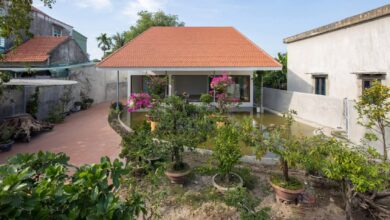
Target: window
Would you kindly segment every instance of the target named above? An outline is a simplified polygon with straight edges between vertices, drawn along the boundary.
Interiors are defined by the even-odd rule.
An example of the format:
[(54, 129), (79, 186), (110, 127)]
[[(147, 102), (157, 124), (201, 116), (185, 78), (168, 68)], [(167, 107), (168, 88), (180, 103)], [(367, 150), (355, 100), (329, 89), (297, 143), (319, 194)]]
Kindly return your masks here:
[(362, 90), (364, 91), (366, 89), (370, 88), (375, 80), (379, 81), (379, 82), (382, 80), (378, 79), (362, 79)]
[(326, 77), (324, 76), (317, 76), (319, 77), (314, 77), (315, 85), (315, 94), (320, 95), (326, 95)]
[(60, 27), (53, 25), (52, 31), (53, 35), (53, 36), (58, 37), (62, 36), (62, 31), (61, 27)]

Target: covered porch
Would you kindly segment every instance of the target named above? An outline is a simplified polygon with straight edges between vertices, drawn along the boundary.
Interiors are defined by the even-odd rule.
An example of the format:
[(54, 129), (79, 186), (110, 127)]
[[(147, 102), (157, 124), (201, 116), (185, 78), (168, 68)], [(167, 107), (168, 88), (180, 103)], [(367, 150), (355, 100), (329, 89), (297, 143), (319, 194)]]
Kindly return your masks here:
[[(150, 76), (166, 77), (167, 81), (167, 85), (165, 89), (165, 96), (180, 95), (186, 94), (191, 102), (196, 103), (200, 102), (200, 98), (202, 94), (210, 94), (214, 97), (214, 101), (217, 100), (210, 87), (211, 80), (216, 76), (219, 76), (226, 73), (231, 77), (234, 82), (234, 84), (230, 86), (228, 92), (229, 96), (240, 101), (242, 107), (254, 107), (254, 100), (253, 71), (195, 71), (188, 70), (190, 71), (148, 71), (126, 71), (128, 81), (127, 82), (127, 96), (129, 97), (131, 93), (148, 93), (148, 83)], [(122, 75), (121, 71), (118, 72)]]

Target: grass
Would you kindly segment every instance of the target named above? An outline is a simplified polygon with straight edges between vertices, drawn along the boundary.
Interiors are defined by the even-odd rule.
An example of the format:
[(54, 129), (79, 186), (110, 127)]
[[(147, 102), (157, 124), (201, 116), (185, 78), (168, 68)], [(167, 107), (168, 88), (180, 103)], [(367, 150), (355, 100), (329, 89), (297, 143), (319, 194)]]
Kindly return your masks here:
[(273, 174), (270, 179), (270, 180), (273, 184), (281, 187), (287, 189), (291, 190), (295, 190), (302, 189), (303, 187), (303, 183), (296, 178), (292, 177), (289, 177), (289, 181), (285, 181), (283, 176), (280, 174)]

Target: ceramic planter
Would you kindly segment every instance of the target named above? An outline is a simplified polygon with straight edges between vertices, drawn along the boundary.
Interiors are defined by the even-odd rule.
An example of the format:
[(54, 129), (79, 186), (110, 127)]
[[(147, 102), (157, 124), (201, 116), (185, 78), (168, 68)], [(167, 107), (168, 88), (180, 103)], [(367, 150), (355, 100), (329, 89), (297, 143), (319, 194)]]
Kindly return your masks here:
[(153, 132), (157, 129), (158, 123), (159, 122), (151, 121), (150, 120), (151, 131)]
[(5, 143), (0, 143), (0, 151), (5, 152), (10, 151), (14, 143), (14, 142), (15, 141), (11, 140)]
[(237, 186), (233, 187), (225, 187), (218, 184), (215, 179), (217, 179), (215, 178), (221, 174), (217, 174), (213, 176), (212, 181), (213, 186), (220, 192), (223, 193), (229, 190), (233, 190), (239, 187), (242, 187), (244, 183), (243, 180), (238, 174), (234, 173), (230, 173), (230, 175), (233, 175), (239, 179), (239, 184), (238, 182)]
[(188, 178), (191, 172), (191, 170), (188, 166), (188, 168), (182, 171), (178, 171), (170, 170), (165, 171), (165, 175), (170, 179), (171, 183), (178, 184), (184, 184)]
[(295, 204), (298, 200), (298, 197), (304, 192), (304, 188), (295, 190), (286, 189), (282, 187), (276, 185), (269, 181), (271, 185), (275, 191), (276, 196), (277, 200), (280, 200), (288, 202), (295, 202)]

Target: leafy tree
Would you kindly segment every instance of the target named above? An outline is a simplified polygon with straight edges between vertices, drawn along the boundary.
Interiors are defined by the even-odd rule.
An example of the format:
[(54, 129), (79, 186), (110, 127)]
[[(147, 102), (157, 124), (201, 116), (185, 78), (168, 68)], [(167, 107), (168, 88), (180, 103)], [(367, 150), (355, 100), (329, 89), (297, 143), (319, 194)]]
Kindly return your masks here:
[(117, 33), (111, 37), (111, 38), (113, 42), (112, 46), (112, 50), (114, 51), (124, 46), (126, 42), (126, 38), (124, 34), (125, 33), (118, 33), (120, 32)]
[(184, 22), (180, 22), (177, 15), (173, 15), (167, 14), (162, 11), (155, 12), (141, 11), (137, 13), (139, 17), (135, 25), (131, 26), (129, 30), (124, 32), (125, 37), (127, 42), (133, 39), (151, 27), (156, 26), (184, 26)]
[(107, 51), (111, 50), (112, 44), (112, 40), (106, 33), (102, 33), (101, 35), (96, 38), (96, 39), (98, 42), (98, 46), (103, 52), (103, 56), (104, 58), (107, 54)]
[(242, 156), (239, 144), (239, 138), (240, 134), (238, 129), (232, 125), (228, 124), (227, 125), (220, 127), (217, 131), (214, 150), (213, 153), (213, 157), (216, 161), (219, 172), (221, 179), (228, 183), (230, 181), (229, 177), (234, 167), (239, 161)]
[(378, 81), (374, 81), (372, 87), (364, 90), (363, 95), (359, 97), (359, 98), (355, 106), (357, 110), (359, 115), (358, 119), (358, 123), (372, 131), (365, 134), (366, 140), (374, 141), (378, 140), (377, 133), (381, 134), (381, 139), (383, 146), (383, 159), (386, 160), (388, 159), (388, 147), (386, 141), (386, 129), (390, 124), (390, 119), (389, 115), (390, 111), (390, 87), (383, 85)]
[(189, 166), (183, 161), (182, 153), (185, 151), (185, 146), (189, 147), (190, 149), (205, 141), (212, 125), (205, 116), (205, 112), (204, 108), (188, 103), (187, 101), (177, 96), (171, 96), (164, 99), (162, 103), (155, 107), (154, 111), (157, 111), (159, 116), (156, 134), (159, 139), (164, 141), (161, 142), (170, 153), (172, 161), (171, 167), (173, 171), (180, 171), (185, 169)]
[(278, 53), (278, 57), (276, 59), (278, 62), (282, 64), (282, 70), (280, 71), (270, 71), (264, 72), (264, 76), (263, 78), (265, 87), (269, 87), (277, 89), (281, 89), (285, 90), (287, 86), (287, 74), (288, 70), (287, 68), (288, 58), (287, 53)]
[(390, 211), (387, 210), (379, 205), (375, 204), (376, 194), (366, 195), (371, 192), (384, 190), (388, 185), (390, 178), (388, 174), (390, 170), (389, 163), (383, 161), (377, 160), (381, 155), (372, 148), (368, 148), (368, 149), (355, 146), (351, 146), (346, 143), (333, 139), (329, 139), (323, 143), (325, 144), (328, 152), (326, 159), (322, 160), (322, 171), (325, 175), (327, 177), (340, 183), (344, 197), (347, 219), (352, 219), (352, 211), (355, 204), (358, 204), (365, 209), (373, 209), (369, 211), (372, 215), (374, 210), (386, 213), (390, 218)]
[[(25, 37), (30, 37), (33, 35), (29, 31), (32, 19), (30, 13), (32, 9), (32, 5), (33, 1), (31, 0), (2, 0), (0, 3), (0, 7), (6, 10), (7, 12), (5, 15), (0, 17), (0, 36), (6, 38), (14, 37), (14, 46), (17, 46), (23, 43)], [(52, 6), (57, 0), (41, 0), (46, 7), (52, 8)]]

